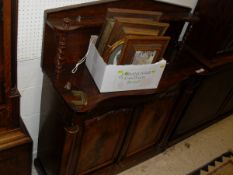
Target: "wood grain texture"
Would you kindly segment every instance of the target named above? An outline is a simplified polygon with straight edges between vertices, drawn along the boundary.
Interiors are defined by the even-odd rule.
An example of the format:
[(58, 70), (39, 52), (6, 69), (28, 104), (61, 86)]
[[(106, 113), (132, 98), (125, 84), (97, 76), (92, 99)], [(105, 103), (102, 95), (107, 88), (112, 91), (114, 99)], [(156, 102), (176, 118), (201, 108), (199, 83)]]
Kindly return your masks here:
[(220, 116), (228, 113), (233, 111), (232, 103), (231, 98), (232, 100), (233, 81), (233, 77), (228, 75), (233, 74), (233, 65), (231, 64), (214, 71), (210, 72), (207, 74), (196, 77), (199, 82), (198, 86), (193, 93), (190, 101), (189, 99), (189, 104), (187, 108), (183, 111), (183, 115), (175, 129), (172, 134), (173, 139), (178, 137), (186, 133), (186, 134), (197, 129), (202, 126), (222, 117)]
[[(5, 111), (4, 116), (5, 114), (5, 120), (3, 121), (0, 120), (0, 126), (2, 126), (19, 125), (19, 124), (18, 120), (13, 120), (16, 116), (12, 114), (13, 110), (12, 111), (13, 107), (16, 111), (20, 111), (17, 108), (19, 107), (17, 103), (14, 102), (18, 100), (15, 98), (20, 98), (18, 93), (18, 97), (16, 97), (18, 92), (17, 91), (14, 86), (16, 82), (11, 81), (14, 80), (16, 81), (15, 77), (16, 77), (15, 71), (16, 73), (16, 67), (14, 66), (16, 62), (15, 51), (16, 43), (14, 39), (16, 35), (14, 32), (17, 27), (17, 23), (16, 23), (14, 15), (17, 15), (17, 1), (5, 1), (7, 2), (2, 1), (1, 3), (2, 7), (2, 12), (1, 31), (0, 29), (1, 33), (0, 32), (2, 42), (1, 43), (1, 53), (0, 64), (1, 62), (0, 68), (0, 72), (1, 74), (0, 79), (0, 91), (1, 89), (0, 96), (0, 104), (4, 105)], [(12, 122), (10, 121), (15, 121), (16, 123)]]
[[(122, 152), (123, 145), (130, 142), (128, 135), (131, 129), (136, 127), (134, 138), (140, 137), (140, 123), (146, 123), (142, 130), (146, 131), (148, 129), (156, 133), (148, 139), (149, 145), (156, 145), (146, 154), (151, 156), (158, 152), (155, 148), (160, 138), (165, 127), (164, 123), (169, 117), (169, 110), (160, 116), (151, 111), (161, 100), (169, 99), (171, 109), (173, 106), (173, 97), (163, 97), (159, 98), (157, 94), (165, 91), (171, 86), (180, 82), (185, 79), (199, 67), (197, 63), (191, 64), (188, 62), (180, 62), (171, 68), (168, 67), (168, 74), (165, 74), (158, 89), (154, 90), (122, 92), (116, 93), (108, 93), (100, 94), (85, 65), (80, 66), (78, 74), (71, 74), (72, 64), (76, 62), (85, 54), (89, 40), (90, 34), (98, 34), (104, 21), (104, 16), (105, 12), (108, 7), (120, 7), (124, 8), (126, 2), (120, 1), (106, 1), (106, 3), (84, 4), (87, 6), (74, 6), (66, 10), (61, 8), (56, 12), (46, 11), (47, 16), (45, 26), (42, 66), (44, 73), (44, 79), (42, 97), (42, 109), (38, 150), (38, 157), (37, 162), (39, 162), (44, 172), (48, 174), (111, 174), (121, 169), (116, 163), (120, 161), (119, 156)], [(149, 0), (135, 2), (128, 0), (128, 4), (127, 8), (131, 8), (146, 10), (161, 10), (167, 12), (163, 19), (165, 21), (172, 21), (176, 23), (170, 33), (175, 34), (187, 19), (183, 18), (188, 16), (190, 9), (156, 2)], [(77, 106), (72, 103), (74, 97), (71, 90), (82, 90), (87, 96), (87, 105), (81, 106)], [(148, 151), (147, 146), (143, 146), (143, 138), (146, 139), (146, 132), (139, 145), (132, 138), (132, 144), (146, 152)], [(66, 45), (62, 53), (59, 47), (59, 36), (65, 37)], [(76, 135), (68, 134), (66, 128), (73, 128), (73, 127), (81, 129)], [(63, 56), (64, 60), (61, 67), (56, 67), (57, 57)], [(69, 27), (64, 27), (64, 20), (68, 18), (70, 19)], [(148, 110), (152, 112), (144, 122), (144, 116)], [(146, 110), (144, 112), (135, 112), (138, 107)], [(70, 89), (63, 88), (68, 82), (70, 85)], [(175, 17), (172, 14), (176, 13), (180, 14)], [(93, 15), (96, 19), (88, 18)], [(145, 160), (139, 157), (138, 160)], [(136, 113), (140, 116), (134, 116)], [(178, 70), (177, 74), (173, 73)]]
[(191, 30), (190, 34), (187, 40), (188, 45), (189, 45), (199, 61), (203, 64), (212, 69), (223, 65), (229, 63), (233, 62), (232, 50), (233, 52), (233, 35), (232, 26), (233, 28), (232, 20), (233, 14), (232, 10), (230, 10), (233, 6), (233, 2), (230, 0), (223, 1), (215, 0), (199, 0), (196, 8), (194, 13), (198, 14), (200, 21), (190, 26)]
[(131, 115), (130, 110), (124, 109), (120, 109), (122, 110), (111, 111), (100, 116), (97, 116), (93, 119), (85, 121), (81, 143), (80, 148), (79, 156), (77, 164), (76, 174), (86, 174), (107, 165), (113, 164), (118, 154), (120, 148), (128, 126)]
[[(0, 104), (2, 104), (4, 99), (4, 92), (3, 94), (4, 90), (4, 73), (3, 58), (3, 34), (2, 36), (3, 32), (3, 22), (4, 21), (0, 20), (0, 34), (1, 32), (0, 39)], [(2, 8), (2, 1), (0, 1), (0, 7)], [(0, 16), (2, 20), (2, 10), (0, 12), (1, 13)]]
[(149, 148), (159, 146), (160, 144), (161, 135), (163, 135), (164, 130), (168, 121), (171, 117), (171, 113), (173, 109), (176, 99), (179, 93), (178, 94), (178, 89), (174, 89), (174, 90), (161, 95), (148, 103), (144, 104), (144, 106), (138, 106), (138, 112), (135, 126), (134, 127), (128, 146), (127, 150), (124, 156), (126, 158), (139, 152)]
[(16, 73), (17, 72), (16, 67), (17, 25), (17, 0), (13, 0), (5, 1), (1, 0), (0, 3), (1, 8), (0, 37), (1, 42), (0, 47), (0, 174), (7, 175), (13, 175), (17, 174), (22, 175), (31, 175), (32, 149), (32, 141), (23, 123), (20, 118), (19, 109), (19, 101), (20, 95), (17, 89), (16, 84), (17, 84)]
[[(222, 111), (228, 111), (228, 108), (222, 108), (223, 103), (231, 108), (232, 86), (225, 83), (232, 79), (231, 72), (225, 67), (223, 68), (224, 76), (219, 72), (212, 76), (210, 71), (204, 67), (195, 59), (195, 55), (186, 47), (182, 47), (176, 42), (185, 21), (193, 21), (197, 20), (189, 15), (190, 9), (150, 0), (104, 1), (94, 2), (46, 11), (42, 59), (42, 67), (44, 74), (38, 152), (36, 164), (41, 175), (63, 174), (67, 175), (82, 174), (116, 174), (159, 153), (168, 147), (172, 142), (171, 136), (182, 122), (185, 112), (191, 109), (189, 113), (196, 113), (183, 124), (194, 132), (194, 125), (188, 125), (194, 123), (199, 119), (206, 119), (208, 123), (212, 122), (212, 114), (217, 113), (206, 104), (205, 116), (197, 117), (199, 108), (192, 108), (192, 104), (203, 106), (202, 98), (195, 99), (195, 94), (204, 95), (207, 102), (214, 104), (218, 114)], [(81, 65), (76, 75), (71, 73), (74, 64), (85, 55), (91, 34), (100, 34), (101, 25), (103, 24), (106, 11), (108, 7), (127, 8), (141, 10), (154, 10), (163, 12), (162, 21), (170, 22), (170, 27), (165, 35), (171, 36), (172, 41), (166, 54), (169, 61), (157, 89), (107, 93), (100, 93), (85, 65)], [(86, 105), (75, 105), (72, 101), (77, 98), (71, 91), (82, 91), (88, 100)], [(221, 89), (218, 100), (214, 101), (210, 97), (213, 93), (217, 94), (211, 83), (216, 84), (222, 79), (224, 83), (218, 85)], [(65, 37), (66, 44), (64, 50), (59, 49), (59, 36)], [(191, 135), (190, 131), (185, 132), (175, 139), (181, 139), (186, 135)], [(58, 60), (61, 55), (63, 60)], [(200, 90), (206, 91), (207, 95)]]

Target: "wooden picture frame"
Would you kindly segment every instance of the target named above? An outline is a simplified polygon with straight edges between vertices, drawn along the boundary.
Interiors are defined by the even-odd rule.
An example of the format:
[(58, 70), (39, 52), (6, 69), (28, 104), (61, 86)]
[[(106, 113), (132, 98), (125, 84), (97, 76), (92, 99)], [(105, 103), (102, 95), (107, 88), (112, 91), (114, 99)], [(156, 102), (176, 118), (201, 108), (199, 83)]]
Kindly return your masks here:
[(159, 11), (148, 11), (140, 10), (130, 9), (114, 8), (109, 8), (107, 9), (106, 18), (124, 17), (135, 18), (148, 19), (154, 21), (159, 21), (163, 13)]
[[(116, 62), (118, 66), (119, 65), (132, 64), (136, 65), (145, 64), (152, 64), (162, 59), (168, 44), (170, 40), (170, 37), (166, 36), (158, 36), (154, 37), (148, 36), (129, 36), (131, 35), (124, 37), (124, 45), (121, 51), (121, 53), (117, 61), (113, 61)], [(111, 55), (111, 54), (112, 53), (108, 54)], [(114, 55), (111, 56), (114, 57)]]
[[(101, 51), (99, 48), (101, 48), (97, 46), (97, 49), (103, 58), (106, 63), (110, 64), (117, 63), (114, 61), (112, 61), (115, 56), (112, 56), (113, 52), (120, 54), (119, 53), (119, 49), (123, 50), (122, 49), (122, 47), (118, 47), (119, 43), (119, 41), (123, 40), (127, 36), (136, 36), (134, 37), (141, 36), (149, 36), (153, 38), (164, 34), (169, 26), (169, 24), (167, 23), (158, 23), (156, 22), (148, 23), (144, 21), (140, 23), (140, 21), (137, 25), (137, 19), (135, 19), (135, 22), (128, 25), (123, 23), (116, 21), (112, 31), (109, 37), (107, 42), (105, 43), (105, 47), (103, 47)], [(118, 51), (115, 50), (117, 47)], [(145, 47), (144, 50), (146, 49)]]
[[(167, 23), (162, 23), (154, 21), (152, 21), (144, 19), (140, 19), (134, 18), (136, 19), (130, 18), (115, 18), (115, 22), (108, 40), (106, 44), (107, 47), (107, 45), (111, 45), (115, 42), (120, 39), (122, 39), (122, 35), (132, 34), (133, 29), (138, 30), (145, 30), (145, 32), (142, 32), (138, 35), (150, 35), (152, 34), (147, 34), (149, 30), (154, 31), (152, 35), (160, 35), (164, 35), (167, 30), (169, 26), (169, 24)], [(121, 30), (125, 28), (131, 28), (132, 29), (131, 32), (129, 30), (128, 32), (123, 30)], [(156, 31), (156, 34), (155, 33)]]
[(158, 35), (163, 35), (166, 31), (169, 26), (170, 25), (166, 23), (162, 23), (158, 22), (162, 15), (162, 12), (156, 11), (150, 11), (136, 10), (130, 9), (112, 8), (108, 8), (107, 11), (106, 16), (106, 20), (101, 30), (101, 32), (96, 44), (98, 52), (102, 55), (107, 45), (111, 45), (117, 40), (114, 40), (119, 32), (119, 31), (122, 26), (133, 27), (145, 28), (158, 30)]
[(122, 40), (119, 40), (112, 45), (106, 52), (104, 52), (103, 58), (106, 63), (109, 64), (117, 65), (118, 63), (118, 59), (120, 58), (122, 51), (122, 50), (124, 46), (124, 41), (125, 43), (124, 39), (120, 39)]

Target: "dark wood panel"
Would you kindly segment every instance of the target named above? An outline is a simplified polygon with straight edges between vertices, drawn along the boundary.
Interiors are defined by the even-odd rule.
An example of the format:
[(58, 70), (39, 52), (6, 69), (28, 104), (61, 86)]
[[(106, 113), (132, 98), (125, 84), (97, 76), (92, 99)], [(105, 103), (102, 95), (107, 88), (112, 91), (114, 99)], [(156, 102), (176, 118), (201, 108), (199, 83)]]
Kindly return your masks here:
[(232, 65), (230, 66), (226, 66), (217, 71), (212, 72), (206, 75), (200, 76), (200, 85), (195, 91), (188, 105), (183, 114), (182, 118), (179, 123), (175, 131), (174, 132), (173, 137), (177, 137), (194, 130), (203, 125), (210, 122), (218, 117), (219, 109), (220, 111), (222, 105), (224, 104), (225, 100), (228, 96), (233, 86), (233, 77), (228, 75), (232, 75)]
[(0, 18), (1, 16), (0, 23), (0, 84), (0, 88), (2, 88), (2, 84), (4, 81), (4, 89), (1, 89), (0, 97), (0, 101), (1, 99), (2, 94), (5, 94), (10, 95), (10, 92), (11, 88), (15, 87), (16, 83), (16, 74), (17, 70), (16, 61), (16, 57), (17, 35), (17, 16), (18, 4), (17, 0), (13, 0), (9, 1), (1, 1), (0, 4), (1, 5), (0, 12)]
[[(4, 92), (4, 82), (0, 80), (0, 92)], [(4, 100), (4, 93), (0, 93), (0, 104), (3, 104)]]
[(12, 51), (11, 53), (12, 39), (12, 10), (17, 10), (12, 8), (13, 3), (17, 1), (4, 1), (2, 9), (3, 11), (3, 19), (2, 17), (3, 23), (3, 32), (4, 34), (2, 38), (3, 42), (4, 51), (3, 54), (4, 72), (3, 77), (4, 75), (5, 90), (4, 94), (5, 92), (8, 96), (10, 95), (11, 83), (11, 72), (12, 74), (11, 67), (11, 61), (17, 61), (11, 58)]
[(4, 81), (4, 73), (3, 58), (3, 22), (2, 18), (3, 20), (2, 15), (3, 17), (2, 11), (3, 3), (2, 5), (2, 0), (0, 2), (0, 104), (3, 103), (4, 93), (4, 87), (3, 89)]
[(156, 148), (156, 146), (159, 146), (159, 142), (161, 138), (162, 133), (163, 133), (169, 118), (171, 118), (171, 114), (173, 107), (178, 95), (178, 89), (173, 89), (173, 90), (166, 93), (162, 94), (148, 103), (145, 104), (137, 107), (138, 110), (136, 114), (137, 115), (136, 124), (132, 132), (133, 133), (131, 137), (125, 154), (124, 157), (128, 157), (133, 155), (139, 152), (149, 148), (152, 147)]
[(1, 159), (0, 162), (0, 174), (5, 175), (17, 175), (15, 174), (22, 175), (31, 175), (31, 166), (29, 167), (31, 164), (31, 154), (28, 154), (28, 150), (31, 150), (31, 145), (27, 144), (29, 145), (18, 146), (15, 148), (4, 151), (1, 151), (0, 154)]
[[(17, 32), (17, 0), (13, 0), (9, 1), (1, 1), (1, 14), (0, 41), (1, 39), (0, 50), (0, 102), (5, 108), (5, 121), (0, 121), (0, 125), (3, 126), (2, 123), (5, 123), (5, 127), (19, 126), (19, 119), (17, 119), (16, 115), (12, 115), (14, 113), (13, 110), (18, 111), (19, 106), (15, 101), (19, 100), (19, 95), (16, 86), (16, 71), (17, 73), (16, 66), (16, 46), (17, 36), (16, 38)], [(14, 121), (14, 123), (10, 122)]]
[(231, 95), (231, 97), (228, 102), (227, 104), (226, 102), (226, 106), (223, 112), (223, 114), (231, 114), (233, 111), (233, 95)]
[(17, 174), (22, 175), (30, 175), (31, 173), (31, 169), (32, 149), (32, 144), (31, 139), (25, 131), (22, 129), (8, 130), (10, 129), (3, 131), (0, 130), (0, 174), (5, 175), (13, 175)]
[(77, 165), (76, 174), (89, 174), (87, 173), (93, 171), (99, 168), (112, 164), (115, 160), (127, 129), (128, 125), (131, 115), (131, 110), (127, 109), (123, 109), (121, 110), (109, 112), (101, 116), (97, 116), (93, 119), (85, 121), (85, 125), (83, 129), (83, 134), (80, 147), (81, 146)]
[(228, 62), (233, 62), (233, 56), (232, 58), (233, 50), (233, 11), (231, 10), (233, 6), (233, 0), (223, 0), (225, 1), (217, 0), (199, 0), (196, 8), (195, 13), (199, 16), (200, 20), (192, 26), (192, 29), (189, 35), (187, 42), (197, 53), (199, 55), (198, 58), (201, 62), (210, 68), (213, 68), (227, 63)]
[(45, 76), (43, 80), (43, 84), (42, 93), (43, 95), (41, 101), (41, 111), (42, 111), (40, 119), (39, 135), (38, 144), (38, 158), (42, 165), (47, 175), (59, 174), (61, 167), (62, 162), (63, 148), (65, 144), (65, 138), (66, 134), (64, 121), (62, 120), (63, 116), (69, 116), (69, 114), (63, 112), (65, 108), (65, 106), (61, 99), (54, 90), (53, 86), (46, 76)]
[(210, 59), (222, 53), (227, 52), (233, 51), (233, 44), (232, 46), (233, 38), (232, 26), (233, 24), (233, 11), (231, 10), (233, 6), (233, 2), (230, 0), (220, 1), (222, 0), (199, 0), (196, 10), (200, 18), (200, 21), (194, 25), (191, 34), (192, 40), (190, 40), (190, 45), (196, 48), (205, 56)]
[(32, 142), (31, 138), (26, 130), (24, 125), (20, 118), (19, 109), (19, 101), (20, 95), (17, 89), (16, 84), (16, 66), (16, 62), (17, 20), (18, 0), (0, 0), (0, 174), (5, 175), (13, 175), (17, 174), (24, 175), (31, 175), (32, 151)]
[(6, 107), (5, 106), (1, 106), (0, 109), (0, 127), (6, 127), (8, 123), (6, 117)]
[(230, 93), (229, 94), (228, 98), (227, 98), (225, 103), (224, 103), (221, 112), (220, 110), (220, 115), (225, 116), (230, 114), (233, 113), (233, 86), (232, 89)]

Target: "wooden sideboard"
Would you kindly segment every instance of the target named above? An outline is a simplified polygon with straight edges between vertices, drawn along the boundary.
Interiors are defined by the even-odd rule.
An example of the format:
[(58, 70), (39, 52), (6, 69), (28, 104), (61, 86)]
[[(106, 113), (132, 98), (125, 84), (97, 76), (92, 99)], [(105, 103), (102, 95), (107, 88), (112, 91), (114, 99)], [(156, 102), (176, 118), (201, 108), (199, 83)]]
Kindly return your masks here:
[(5, 175), (14, 175), (18, 174), (23, 175), (31, 175), (32, 151), (32, 141), (20, 117), (19, 110), (19, 101), (20, 95), (17, 89), (16, 70), (16, 63), (17, 30), (17, 5), (18, 5), (16, 0), (1, 0), (0, 3), (1, 10), (0, 15), (1, 19), (0, 23), (0, 174)]
[[(230, 64), (214, 70), (210, 70), (196, 59), (196, 55), (191, 52), (184, 42), (178, 43), (179, 34), (185, 22), (195, 23), (197, 18), (190, 15), (190, 9), (183, 7), (150, 0), (130, 0), (108, 1), (106, 0), (45, 11), (45, 17), (42, 66), (44, 74), (41, 108), (41, 114), (38, 147), (38, 153), (35, 164), (40, 175), (106, 174), (115, 174), (155, 155), (164, 150), (169, 146), (190, 135), (200, 129), (207, 126), (220, 116), (219, 119), (232, 112), (233, 84), (227, 84), (231, 79), (232, 68)], [(165, 54), (169, 64), (167, 66), (157, 89), (107, 93), (100, 93), (85, 65), (81, 65), (77, 73), (72, 75), (71, 71), (77, 61), (81, 59), (86, 53), (90, 36), (94, 34), (98, 34), (103, 23), (106, 9), (110, 7), (163, 11), (162, 21), (170, 22), (170, 27), (166, 34), (171, 36), (171, 42)], [(82, 91), (86, 100), (81, 106), (76, 103), (81, 97), (77, 95), (77, 91)], [(216, 100), (212, 100), (212, 94), (216, 95)], [(189, 39), (187, 34), (185, 40)]]

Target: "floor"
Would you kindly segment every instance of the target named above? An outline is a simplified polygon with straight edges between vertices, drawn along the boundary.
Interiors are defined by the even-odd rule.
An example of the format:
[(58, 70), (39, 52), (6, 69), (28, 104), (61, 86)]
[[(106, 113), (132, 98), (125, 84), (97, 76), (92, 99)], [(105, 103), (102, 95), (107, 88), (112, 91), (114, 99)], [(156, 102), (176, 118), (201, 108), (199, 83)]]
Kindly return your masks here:
[[(233, 114), (227, 118), (194, 135), (183, 141), (169, 148), (164, 152), (138, 165), (119, 174), (120, 175), (185, 175), (191, 172), (201, 166), (207, 163), (213, 159), (217, 157), (226, 151), (233, 150)], [(37, 174), (34, 168), (32, 175), (37, 175)]]

